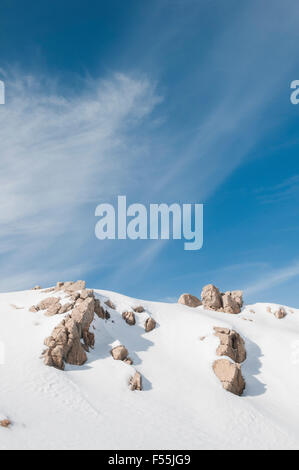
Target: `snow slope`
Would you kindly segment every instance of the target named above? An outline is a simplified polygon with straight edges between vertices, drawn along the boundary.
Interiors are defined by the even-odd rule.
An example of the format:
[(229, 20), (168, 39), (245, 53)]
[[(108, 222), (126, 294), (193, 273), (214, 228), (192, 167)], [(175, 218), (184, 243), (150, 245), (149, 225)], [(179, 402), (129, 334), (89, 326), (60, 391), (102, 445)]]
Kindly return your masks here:
[[(8, 418), (14, 423), (10, 429), (0, 428), (0, 449), (251, 449), (299, 449), (299, 310), (287, 308), (288, 316), (280, 321), (267, 312), (267, 306), (278, 307), (270, 304), (258, 304), (245, 307), (239, 316), (207, 311), (200, 307), (194, 309), (178, 304), (155, 303), (133, 299), (108, 291), (96, 291), (102, 300), (110, 298), (117, 307), (116, 311), (110, 309), (111, 319), (107, 321), (96, 318), (94, 324), (96, 339), (95, 349), (88, 355), (88, 361), (83, 367), (67, 365), (64, 372), (45, 366), (41, 358), (44, 340), (61, 320), (61, 315), (49, 318), (40, 313), (30, 313), (28, 309), (48, 295), (39, 291), (0, 294), (0, 418)], [(219, 341), (213, 334), (214, 325), (233, 328), (242, 335), (246, 342), (248, 357), (242, 368), (247, 385), (244, 397), (237, 397), (224, 390), (212, 370)], [(141, 303), (158, 323), (156, 330), (146, 334), (143, 325), (146, 314), (136, 314), (138, 321), (135, 326), (128, 326), (121, 317), (121, 312)], [(113, 359), (110, 354), (111, 346), (116, 340), (125, 345), (134, 361), (134, 367)], [(143, 375), (144, 391), (132, 392), (128, 387), (128, 379), (134, 372), (135, 368)]]

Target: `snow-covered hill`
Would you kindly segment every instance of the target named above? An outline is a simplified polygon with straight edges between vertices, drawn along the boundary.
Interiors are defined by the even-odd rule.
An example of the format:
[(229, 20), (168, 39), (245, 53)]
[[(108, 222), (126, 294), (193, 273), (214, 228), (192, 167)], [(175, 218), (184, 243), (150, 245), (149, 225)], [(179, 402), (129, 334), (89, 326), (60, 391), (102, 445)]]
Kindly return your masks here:
[[(201, 306), (193, 308), (178, 304), (157, 303), (133, 299), (116, 293), (96, 290), (97, 297), (103, 302), (109, 298), (115, 305), (116, 310), (109, 308), (110, 320), (95, 317), (92, 326), (95, 336), (95, 348), (88, 353), (88, 361), (82, 366), (66, 365), (64, 372), (45, 365), (41, 354), (45, 348), (44, 341), (61, 321), (61, 315), (46, 317), (43, 312), (30, 312), (29, 308), (50, 295), (40, 290), (0, 294), (0, 420), (8, 418), (13, 424), (8, 428), (0, 428), (0, 449), (254, 449), (299, 449), (299, 311), (285, 307), (288, 315), (280, 321), (268, 312), (268, 306), (277, 311), (279, 306), (268, 304), (246, 305), (238, 316), (206, 310)], [(223, 389), (212, 368), (219, 342), (213, 330), (216, 325), (236, 330), (245, 340), (248, 360), (241, 366), (247, 389), (242, 397), (236, 396)], [(118, 343), (126, 346), (133, 361), (132, 366), (112, 358), (109, 350)], [(122, 317), (121, 313), (139, 305), (145, 308), (145, 312), (136, 314), (136, 324), (130, 327)], [(143, 380), (143, 391), (131, 391), (127, 383), (136, 370), (141, 373)], [(145, 332), (144, 323), (149, 314), (156, 320), (157, 326), (152, 332)]]

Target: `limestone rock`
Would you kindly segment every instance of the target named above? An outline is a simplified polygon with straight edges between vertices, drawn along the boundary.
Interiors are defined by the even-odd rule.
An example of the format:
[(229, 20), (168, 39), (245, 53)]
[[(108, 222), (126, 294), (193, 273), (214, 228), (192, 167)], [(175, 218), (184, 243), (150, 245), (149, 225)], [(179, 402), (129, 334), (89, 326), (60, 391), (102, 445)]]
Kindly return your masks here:
[(241, 291), (229, 291), (224, 294), (222, 294), (222, 298), (223, 308), (224, 312), (233, 314), (237, 314), (241, 312), (241, 309), (243, 305), (243, 300), (242, 295), (243, 295)]
[(12, 424), (10, 420), (6, 419), (0, 421), (0, 426), (4, 428), (7, 428), (11, 426)]
[(126, 322), (128, 325), (132, 326), (136, 324), (136, 321), (134, 313), (127, 311), (129, 312), (124, 312), (122, 313), (122, 317)]
[(138, 306), (133, 308), (134, 312), (138, 313), (142, 313), (146, 311), (145, 310), (143, 306)]
[(95, 312), (99, 318), (106, 320), (108, 320), (110, 317), (110, 313), (109, 315), (108, 311), (104, 310), (101, 305), (100, 301), (97, 299), (94, 300), (95, 304)]
[(109, 299), (105, 302), (105, 305), (109, 307), (110, 308), (115, 310), (116, 308), (112, 301)]
[(246, 354), (245, 343), (241, 336), (235, 331), (225, 328), (218, 327), (214, 327), (215, 335), (220, 339), (220, 344), (216, 352), (218, 356), (228, 356), (234, 361), (238, 363), (243, 363), (246, 359)]
[(202, 303), (201, 300), (197, 298), (197, 297), (190, 294), (182, 294), (179, 299), (178, 302), (178, 303), (194, 308), (199, 306), (203, 304)]
[(111, 350), (111, 354), (114, 360), (121, 360), (121, 361), (125, 360), (128, 356), (128, 350), (122, 345), (120, 345), (115, 347)]
[(146, 320), (145, 325), (145, 331), (148, 332), (153, 331), (151, 330), (155, 329), (156, 325), (156, 321), (151, 317), (150, 317)]
[(220, 292), (217, 287), (211, 284), (209, 284), (203, 288), (202, 295), (202, 301), (204, 308), (208, 309), (217, 310), (221, 310), (223, 305), (222, 301), (222, 297)]
[(140, 373), (136, 371), (134, 376), (130, 378), (129, 384), (132, 391), (138, 390), (139, 391), (143, 390), (142, 389), (142, 377)]
[(56, 297), (48, 297), (40, 302), (37, 307), (38, 307), (39, 310), (47, 310), (54, 305), (56, 305), (60, 304), (60, 299)]
[(215, 374), (221, 382), (224, 389), (236, 395), (241, 396), (243, 393), (246, 385), (241, 371), (241, 366), (238, 364), (232, 363), (227, 359), (220, 359), (215, 361), (213, 365), (213, 369)]
[(277, 319), (282, 319), (286, 317), (287, 315), (286, 310), (282, 307), (280, 307), (274, 314)]

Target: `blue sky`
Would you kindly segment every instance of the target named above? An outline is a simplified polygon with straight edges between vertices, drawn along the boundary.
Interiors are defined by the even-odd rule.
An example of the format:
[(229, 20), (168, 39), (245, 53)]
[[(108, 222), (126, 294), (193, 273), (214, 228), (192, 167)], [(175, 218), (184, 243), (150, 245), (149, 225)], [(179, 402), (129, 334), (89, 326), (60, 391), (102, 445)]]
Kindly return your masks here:
[[(298, 235), (299, 172), (298, 155), (299, 106), (290, 104), (290, 83), (299, 78), (298, 40), (299, 3), (293, 1), (265, 0), (242, 2), (233, 0), (111, 1), (29, 1), (2, 0), (0, 8), (0, 77), (6, 84), (6, 105), (0, 107), (0, 194), (1, 202), (0, 223), (1, 291), (30, 288), (34, 284), (49, 285), (59, 280), (84, 278), (90, 286), (117, 291), (140, 298), (174, 300), (184, 291), (199, 295), (204, 284), (213, 282), (223, 290), (244, 288), (247, 302), (270, 301), (299, 307), (298, 289), (299, 273)], [(197, 252), (183, 251), (183, 241), (100, 241), (95, 238), (95, 208), (100, 202), (115, 202), (124, 193), (130, 203), (205, 203), (204, 248)]]

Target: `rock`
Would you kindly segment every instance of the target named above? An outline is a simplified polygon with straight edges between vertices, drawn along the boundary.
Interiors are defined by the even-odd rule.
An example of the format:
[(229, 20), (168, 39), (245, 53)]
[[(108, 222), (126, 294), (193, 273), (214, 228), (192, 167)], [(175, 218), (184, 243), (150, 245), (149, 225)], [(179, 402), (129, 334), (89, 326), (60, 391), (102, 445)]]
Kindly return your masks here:
[(33, 306), (28, 310), (33, 313), (37, 313), (39, 310), (38, 306)]
[(75, 304), (75, 302), (69, 302), (71, 303), (67, 303), (63, 305), (62, 305), (58, 313), (61, 314), (67, 313), (68, 312), (73, 309), (73, 308)]
[(56, 287), (57, 290), (59, 290), (63, 288), (65, 283), (63, 282), (57, 282)]
[(211, 284), (209, 284), (203, 288), (202, 295), (202, 301), (204, 308), (214, 310), (221, 310), (223, 306), (221, 293), (220, 292), (217, 287)]
[(51, 316), (57, 315), (60, 311), (62, 307), (60, 303), (61, 302), (54, 304), (49, 307), (46, 312), (45, 315), (50, 317)]
[(156, 321), (151, 317), (150, 317), (146, 320), (145, 325), (145, 331), (148, 332), (153, 331), (151, 330), (155, 329), (156, 325)]
[(242, 295), (243, 295), (241, 291), (233, 291), (231, 292), (229, 291), (224, 294), (222, 294), (222, 300), (223, 308), (224, 312), (233, 314), (237, 314), (241, 312), (241, 309), (243, 305), (243, 300)]
[(4, 428), (7, 428), (11, 426), (12, 424), (10, 420), (6, 419), (0, 421), (0, 426)]
[(134, 312), (138, 313), (142, 313), (146, 311), (145, 310), (143, 306), (138, 306), (134, 308), (133, 307)]
[(241, 336), (235, 331), (225, 328), (218, 327), (214, 327), (215, 335), (220, 339), (220, 344), (216, 352), (218, 356), (228, 356), (234, 361), (238, 363), (243, 363), (246, 359), (246, 354), (245, 343)]
[(197, 297), (190, 294), (182, 294), (179, 299), (178, 302), (178, 303), (194, 308), (199, 306), (203, 304), (202, 303), (201, 300), (197, 298)]
[(220, 293), (219, 289), (211, 284), (206, 286), (205, 286), (202, 292), (202, 299), (204, 308), (212, 310), (221, 311), (226, 313), (235, 314), (240, 313), (243, 305), (243, 292), (239, 290), (235, 291), (228, 291), (225, 293)]
[(79, 280), (81, 281), (73, 282), (66, 282), (64, 285), (65, 291), (69, 293), (72, 293), (77, 291), (81, 291), (86, 289), (86, 285), (85, 281)]
[(32, 290), (41, 290), (42, 288), (42, 287), (38, 285), (34, 287), (33, 286)]
[(224, 389), (236, 395), (240, 396), (242, 395), (246, 385), (244, 379), (242, 375), (241, 366), (238, 364), (231, 363), (228, 359), (220, 359), (215, 361), (213, 365), (213, 369), (215, 374), (221, 382)]
[(128, 357), (122, 361), (129, 365), (132, 365), (133, 364), (133, 360), (130, 358)]
[(121, 361), (125, 360), (128, 356), (128, 350), (122, 345), (120, 345), (115, 347), (111, 350), (111, 354), (114, 360), (121, 360)]
[[(93, 298), (89, 297), (75, 306), (72, 315), (68, 315), (53, 331), (51, 336), (45, 340), (45, 344), (48, 348), (44, 356), (44, 361), (47, 366), (51, 366), (64, 371), (65, 362), (74, 365), (83, 365), (87, 359), (86, 351), (94, 345), (94, 334), (89, 331), (90, 326), (94, 318), (94, 314), (95, 306)], [(84, 344), (80, 343), (83, 338)]]
[(109, 307), (110, 308), (115, 310), (116, 308), (112, 301), (109, 299), (105, 302), (105, 305)]
[(48, 297), (39, 303), (37, 307), (38, 307), (39, 310), (47, 310), (54, 305), (56, 305), (60, 304), (60, 299), (56, 297)]
[(133, 312), (123, 312), (122, 314), (122, 318), (125, 320), (128, 325), (132, 326), (136, 324), (136, 321), (135, 316)]
[(136, 371), (134, 376), (130, 378), (129, 384), (132, 391), (138, 390), (139, 391), (143, 390), (142, 389), (142, 378), (140, 373)]
[(99, 318), (106, 320), (108, 320), (110, 318), (110, 314), (105, 310), (101, 307), (101, 304), (99, 300), (97, 299), (94, 300), (95, 304), (95, 312)]
[(286, 317), (287, 315), (286, 310), (282, 307), (280, 307), (274, 314), (277, 319), (282, 319)]

